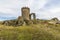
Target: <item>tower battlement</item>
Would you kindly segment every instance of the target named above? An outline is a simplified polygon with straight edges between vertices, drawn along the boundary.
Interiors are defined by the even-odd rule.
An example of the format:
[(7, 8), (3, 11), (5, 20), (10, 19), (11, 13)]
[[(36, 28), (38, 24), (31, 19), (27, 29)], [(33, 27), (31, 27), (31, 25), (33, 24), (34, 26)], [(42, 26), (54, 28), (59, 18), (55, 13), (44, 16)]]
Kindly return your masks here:
[(30, 10), (30, 8), (28, 7), (23, 7), (20, 9), (26, 9)]

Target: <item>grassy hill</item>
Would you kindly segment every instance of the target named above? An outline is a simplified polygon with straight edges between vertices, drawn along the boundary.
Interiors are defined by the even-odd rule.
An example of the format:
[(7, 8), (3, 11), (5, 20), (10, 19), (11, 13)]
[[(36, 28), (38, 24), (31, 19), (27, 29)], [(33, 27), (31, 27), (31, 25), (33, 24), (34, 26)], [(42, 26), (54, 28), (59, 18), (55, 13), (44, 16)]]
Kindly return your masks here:
[(15, 27), (11, 26), (8, 26), (0, 25), (0, 40), (60, 40), (60, 25), (55, 25), (43, 24), (37, 24), (28, 26), (27, 25)]

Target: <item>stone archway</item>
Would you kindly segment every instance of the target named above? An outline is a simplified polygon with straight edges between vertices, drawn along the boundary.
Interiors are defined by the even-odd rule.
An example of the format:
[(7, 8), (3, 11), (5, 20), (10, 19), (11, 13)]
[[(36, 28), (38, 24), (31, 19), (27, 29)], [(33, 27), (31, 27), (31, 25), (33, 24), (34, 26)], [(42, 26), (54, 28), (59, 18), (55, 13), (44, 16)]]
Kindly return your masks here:
[(35, 21), (36, 17), (35, 13), (32, 13), (28, 16), (30, 16), (30, 19), (31, 21), (33, 16), (33, 21), (34, 19)]

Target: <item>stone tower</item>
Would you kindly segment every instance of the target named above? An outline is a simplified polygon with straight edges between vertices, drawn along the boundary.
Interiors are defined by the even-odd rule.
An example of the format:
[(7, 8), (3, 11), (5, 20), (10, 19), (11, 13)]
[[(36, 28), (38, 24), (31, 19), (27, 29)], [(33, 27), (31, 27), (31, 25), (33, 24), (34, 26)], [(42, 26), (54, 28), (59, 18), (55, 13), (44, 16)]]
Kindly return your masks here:
[(27, 7), (22, 7), (21, 12), (22, 10), (22, 16), (24, 20), (31, 20), (29, 19), (30, 9)]

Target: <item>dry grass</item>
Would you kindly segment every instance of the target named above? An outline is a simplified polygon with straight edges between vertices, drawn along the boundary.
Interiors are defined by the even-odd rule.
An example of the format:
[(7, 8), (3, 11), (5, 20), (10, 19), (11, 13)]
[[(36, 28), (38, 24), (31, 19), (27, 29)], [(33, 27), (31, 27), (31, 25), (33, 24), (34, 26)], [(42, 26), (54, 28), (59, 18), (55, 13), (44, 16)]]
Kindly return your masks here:
[(23, 26), (19, 26), (19, 27), (8, 26), (0, 25), (0, 40), (60, 40), (60, 25), (55, 26), (57, 25), (50, 25), (42, 24), (38, 24), (36, 25), (25, 26), (27, 25)]

